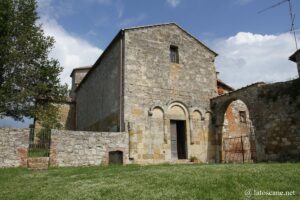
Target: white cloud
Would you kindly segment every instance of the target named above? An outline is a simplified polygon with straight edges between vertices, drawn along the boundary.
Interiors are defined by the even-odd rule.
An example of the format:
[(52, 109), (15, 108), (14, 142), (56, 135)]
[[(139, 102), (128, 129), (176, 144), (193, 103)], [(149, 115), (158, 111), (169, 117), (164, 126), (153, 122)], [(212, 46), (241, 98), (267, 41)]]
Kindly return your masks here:
[(170, 6), (175, 7), (177, 7), (179, 5), (180, 1), (181, 0), (167, 0), (167, 2)]
[(214, 50), (219, 53), (219, 55), (216, 60), (216, 65), (217, 69), (220, 73), (220, 78), (232, 86), (237, 88), (248, 85), (252, 83), (261, 81), (268, 82), (272, 82), (283, 81), (297, 77), (297, 71), (295, 63), (288, 60), (288, 58), (295, 50), (295, 45), (292, 36), (288, 33), (276, 35), (263, 35), (251, 33), (240, 32), (233, 36), (228, 38), (216, 40), (212, 46)]
[[(70, 86), (71, 82), (70, 74), (73, 69), (77, 67), (83, 66), (92, 65), (101, 54), (102, 50), (95, 46), (91, 44), (87, 41), (67, 31), (58, 23), (56, 19), (63, 15), (70, 14), (73, 12), (70, 3), (61, 3), (55, 7), (53, 1), (54, 0), (38, 0), (38, 11), (41, 17), (38, 23), (42, 23), (42, 27), (46, 35), (53, 36), (55, 40), (54, 47), (50, 53), (50, 57), (52, 57), (58, 60), (63, 68), (63, 71), (60, 76), (61, 81), (63, 84), (66, 83)], [(98, 2), (108, 2), (108, 0), (98, 0)]]
[(91, 44), (85, 40), (73, 35), (67, 31), (53, 19), (50, 19), (44, 16), (41, 20), (46, 35), (54, 36), (55, 42), (54, 49), (51, 51), (50, 56), (56, 59), (58, 59), (61, 65), (64, 69), (60, 77), (62, 82), (62, 83), (66, 83), (71, 84), (70, 74), (73, 69), (81, 66), (92, 65), (101, 54), (102, 50), (95, 46)]
[[(71, 8), (70, 3), (60, 3), (58, 6), (54, 7), (53, 0), (38, 0), (38, 11), (41, 17), (38, 23), (42, 23), (45, 34), (54, 37), (55, 41), (54, 47), (50, 53), (50, 57), (52, 57), (58, 60), (63, 68), (63, 71), (60, 76), (61, 81), (63, 84), (66, 83), (70, 86), (71, 82), (70, 74), (73, 69), (80, 66), (92, 65), (101, 54), (102, 50), (95, 46), (89, 43), (85, 40), (66, 31), (56, 20), (58, 18), (62, 15), (69, 14), (73, 13)], [(66, 12), (62, 12), (63, 9)]]

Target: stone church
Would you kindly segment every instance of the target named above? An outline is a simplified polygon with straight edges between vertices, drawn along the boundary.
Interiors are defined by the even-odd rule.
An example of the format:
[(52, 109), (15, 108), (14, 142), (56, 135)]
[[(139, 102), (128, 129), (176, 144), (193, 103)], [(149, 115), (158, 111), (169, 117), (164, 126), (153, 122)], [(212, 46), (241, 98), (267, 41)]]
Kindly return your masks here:
[[(111, 153), (121, 153), (122, 163), (137, 163), (141, 164), (171, 162), (179, 163), (193, 161), (204, 163), (211, 162), (254, 162), (294, 158), (299, 159), (300, 142), (298, 137), (300, 126), (297, 122), (300, 112), (293, 112), (300, 104), (299, 94), (289, 95), (288, 91), (298, 91), (299, 79), (273, 84), (257, 83), (235, 90), (217, 78), (217, 74), (214, 62), (217, 54), (196, 38), (175, 23), (168, 23), (123, 29), (119, 32), (97, 60), (93, 66), (76, 68), (71, 72), (72, 86), (69, 103), (60, 105), (61, 115), (61, 121), (65, 130), (74, 130), (70, 131), (55, 132), (54, 141), (51, 145), (53, 159), (58, 166), (75, 165), (81, 162), (85, 164), (106, 163), (110, 162)], [(289, 59), (299, 63), (299, 50)], [(87, 149), (83, 151), (82, 145)], [(287, 99), (291, 104), (286, 104)], [(91, 138), (86, 141), (85, 137)]]
[[(76, 68), (71, 72), (72, 88), (68, 102), (51, 102), (58, 106), (61, 129), (44, 130), (35, 119), (34, 129), (0, 129), (0, 138), (5, 141), (1, 147), (0, 167), (37, 166), (84, 166), (107, 164), (128, 164), (185, 163), (189, 162), (202, 163), (239, 163), (300, 161), (300, 49), (290, 56), (289, 60), (296, 63), (299, 76), (291, 80), (269, 84), (258, 82), (235, 90), (218, 79), (214, 61), (218, 54), (175, 23), (168, 23), (123, 29), (120, 31), (92, 66)], [(35, 152), (35, 146), (42, 146), (43, 157), (35, 159), (28, 157), (29, 152)]]
[(128, 159), (133, 159), (137, 162), (156, 162), (176, 160), (185, 160), (195, 156), (204, 162), (214, 158), (209, 156), (214, 154), (212, 149), (210, 119), (211, 121), (210, 99), (217, 96), (217, 79), (214, 61), (217, 54), (196, 38), (174, 23), (163, 24), (139, 27), (121, 30), (91, 68), (76, 68), (71, 75), (73, 81), (71, 96), (76, 103), (76, 109), (75, 130), (107, 132), (129, 131), (129, 145), (133, 148)]

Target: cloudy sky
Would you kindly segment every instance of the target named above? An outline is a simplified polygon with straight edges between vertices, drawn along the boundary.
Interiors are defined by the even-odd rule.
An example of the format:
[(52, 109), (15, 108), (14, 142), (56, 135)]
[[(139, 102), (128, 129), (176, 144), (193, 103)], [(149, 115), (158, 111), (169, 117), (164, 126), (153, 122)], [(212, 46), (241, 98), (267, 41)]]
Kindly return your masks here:
[[(219, 54), (215, 64), (222, 80), (236, 88), (260, 81), (271, 82), (282, 81), (294, 78), (297, 74), (295, 65), (287, 59), (295, 50), (293, 39), (289, 33), (290, 23), (288, 12), (288, 4), (286, 3), (257, 15), (258, 11), (281, 1), (279, 0), (164, 0), (65, 0), (39, 0), (39, 12), (45, 33), (54, 37), (56, 41), (55, 47), (51, 55), (59, 60), (64, 69), (61, 79), (63, 82), (70, 83), (70, 74), (73, 68), (86, 65), (92, 65), (120, 29), (134, 26), (170, 22), (176, 22)], [(294, 11), (300, 10), (300, 0), (292, 0)], [(300, 13), (296, 13), (296, 26), (300, 23)]]
[[(62, 82), (67, 83), (71, 81), (69, 76), (73, 68), (93, 64), (120, 29), (128, 27), (169, 22), (175, 22), (206, 44), (219, 54), (215, 62), (217, 70), (220, 74), (219, 78), (235, 88), (241, 87), (258, 81), (273, 82), (288, 80), (297, 77), (296, 65), (287, 59), (295, 50), (294, 40), (289, 33), (290, 27), (290, 22), (287, 2), (258, 15), (258, 11), (277, 3), (282, 0), (160, 0), (42, 0), (38, 0), (40, 20), (47, 35), (53, 36), (56, 41), (55, 47), (51, 53), (51, 56), (58, 59), (64, 68), (61, 78)], [(292, 0), (296, 14), (295, 25), (300, 28), (300, 0)], [(299, 32), (297, 32), (299, 42)]]

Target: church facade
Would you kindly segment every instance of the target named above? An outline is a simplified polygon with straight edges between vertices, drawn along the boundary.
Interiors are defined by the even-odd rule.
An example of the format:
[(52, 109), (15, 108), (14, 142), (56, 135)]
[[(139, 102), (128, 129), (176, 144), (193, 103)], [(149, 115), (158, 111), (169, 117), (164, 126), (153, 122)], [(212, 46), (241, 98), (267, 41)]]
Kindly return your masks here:
[(201, 162), (209, 162), (215, 160), (214, 136), (211, 125), (210, 99), (217, 96), (217, 79), (214, 61), (217, 54), (179, 26), (173, 23), (124, 29), (120, 31), (92, 67), (88, 70), (81, 68), (72, 72), (73, 83), (78, 84), (72, 86), (72, 97), (76, 103), (76, 130), (107, 132), (126, 131), (129, 135), (129, 159), (136, 163), (157, 163), (169, 161), (183, 162), (193, 158)]

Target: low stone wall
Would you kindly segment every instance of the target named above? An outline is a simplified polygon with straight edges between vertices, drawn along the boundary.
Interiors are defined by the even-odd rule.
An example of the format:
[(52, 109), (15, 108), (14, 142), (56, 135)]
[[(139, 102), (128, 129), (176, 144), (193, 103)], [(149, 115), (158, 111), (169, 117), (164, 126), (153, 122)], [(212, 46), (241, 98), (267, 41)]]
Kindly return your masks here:
[(109, 152), (114, 151), (119, 151), (123, 152), (123, 163), (127, 164), (128, 160), (128, 133), (124, 132), (98, 132), (76, 131), (56, 130), (52, 130), (51, 140), (50, 161), (50, 166), (90, 166), (104, 164), (109, 164)]
[(27, 165), (27, 153), (29, 145), (29, 135), (30, 129), (17, 129), (5, 128), (1, 128), (0, 131), (0, 168), (3, 167), (26, 167)]

